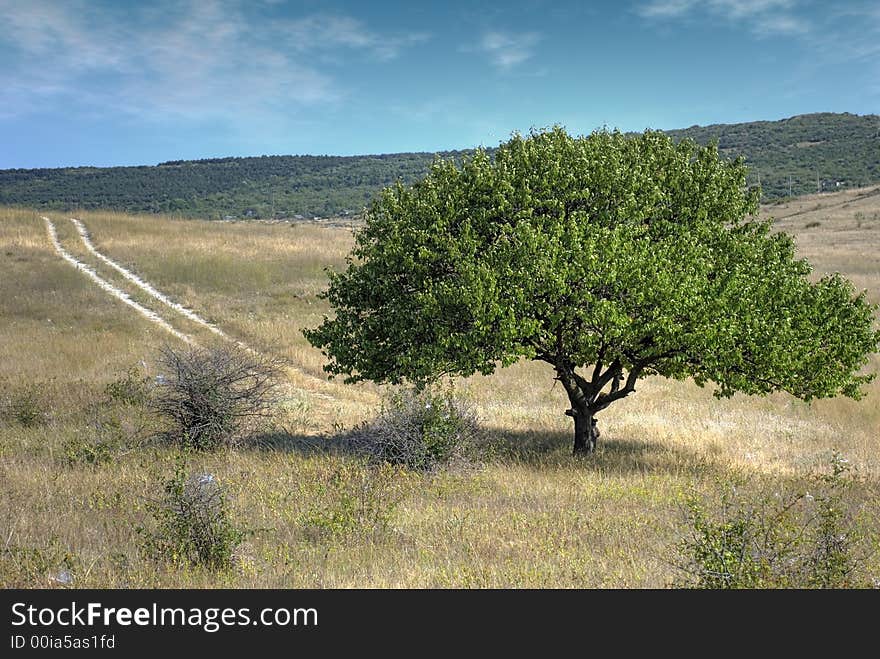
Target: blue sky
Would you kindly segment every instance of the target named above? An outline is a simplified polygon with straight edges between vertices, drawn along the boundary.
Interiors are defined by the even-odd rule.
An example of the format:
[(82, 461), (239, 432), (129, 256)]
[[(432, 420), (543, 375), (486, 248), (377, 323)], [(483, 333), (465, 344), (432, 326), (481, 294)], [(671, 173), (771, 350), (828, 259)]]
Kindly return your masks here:
[(352, 2), (261, 0), (0, 0), (0, 168), (90, 165), (153, 164), (166, 160), (271, 154), (368, 154), (498, 145), (513, 132), (560, 123), (574, 133), (587, 133), (603, 125), (629, 130), (777, 119), (802, 113), (826, 111), (866, 114), (880, 112), (880, 4), (875, 0), (726, 0), (540, 1)]

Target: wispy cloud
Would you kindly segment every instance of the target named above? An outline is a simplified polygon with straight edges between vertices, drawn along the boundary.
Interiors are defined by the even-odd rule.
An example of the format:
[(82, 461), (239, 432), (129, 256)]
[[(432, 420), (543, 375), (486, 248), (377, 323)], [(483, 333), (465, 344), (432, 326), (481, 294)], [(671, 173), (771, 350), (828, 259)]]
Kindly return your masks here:
[(337, 100), (344, 94), (331, 73), (321, 69), (316, 53), (333, 51), (335, 58), (350, 55), (382, 62), (397, 58), (405, 48), (428, 38), (424, 33), (382, 35), (350, 16), (315, 14), (292, 20), (254, 20), (254, 4), (239, 0), (189, 0), (185, 2), (146, 3), (133, 9), (78, 0), (56, 3), (0, 0), (0, 45), (5, 61), (0, 73), (0, 114), (26, 113), (43, 103), (65, 104), (98, 112), (103, 108), (153, 119), (168, 117), (234, 119), (244, 113), (262, 113)]
[(853, 86), (861, 91), (864, 97), (876, 99), (880, 91), (880, 24), (880, 9), (875, 0), (849, 0), (845, 3), (822, 3), (805, 0), (649, 0), (637, 6), (636, 12), (645, 19), (661, 25), (675, 22), (691, 24), (709, 20), (745, 28), (758, 38), (785, 37), (795, 39), (810, 52), (810, 56), (791, 64), (783, 85), (799, 90), (812, 85), (818, 76), (838, 76), (845, 66)]
[(806, 68), (852, 62), (880, 74), (880, 10), (875, 0), (851, 0), (845, 3), (810, 3), (803, 0), (650, 0), (637, 7), (637, 11), (643, 18), (657, 22), (685, 21), (709, 18), (731, 24), (744, 26), (757, 37), (785, 36), (798, 38), (818, 56), (814, 62), (804, 64)]
[(516, 33), (497, 31), (490, 31), (484, 33), (477, 47), (471, 49), (485, 54), (494, 66), (504, 71), (508, 71), (521, 64), (533, 57), (535, 48), (541, 39), (540, 35), (534, 32)]
[(691, 10), (697, 4), (696, 0), (652, 0), (652, 1), (637, 8), (637, 12), (641, 15), (648, 18), (657, 17), (665, 18), (682, 16)]
[(829, 5), (822, 17), (820, 27), (810, 38), (811, 56), (801, 63), (801, 68), (808, 72), (819, 71), (821, 75), (844, 76), (849, 85), (871, 101), (866, 105), (875, 107), (880, 98), (880, 9), (874, 0), (859, 2), (854, 0), (841, 6)]
[(759, 21), (754, 23), (751, 27), (754, 33), (760, 36), (787, 35), (806, 35), (812, 31), (812, 26), (810, 22), (805, 19), (796, 16), (781, 14), (783, 15), (771, 15), (765, 16)]
[(404, 48), (428, 40), (429, 34), (422, 32), (413, 32), (402, 35), (381, 35), (368, 29), (362, 22), (349, 16), (319, 14), (280, 24), (279, 31), (284, 33), (291, 46), (300, 51), (307, 51), (317, 49), (348, 48), (365, 50), (383, 61), (396, 58)]
[(812, 26), (807, 19), (797, 14), (798, 4), (797, 0), (651, 0), (638, 6), (636, 12), (647, 19), (667, 20), (706, 16), (732, 23), (744, 25), (754, 33), (761, 36), (792, 34), (803, 34), (809, 32)]

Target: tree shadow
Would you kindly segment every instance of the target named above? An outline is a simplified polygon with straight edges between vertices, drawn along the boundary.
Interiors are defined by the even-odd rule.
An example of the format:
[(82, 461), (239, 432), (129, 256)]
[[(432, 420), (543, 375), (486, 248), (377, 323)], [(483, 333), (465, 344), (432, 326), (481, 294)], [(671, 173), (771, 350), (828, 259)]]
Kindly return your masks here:
[[(602, 438), (594, 454), (582, 456), (572, 456), (572, 438), (570, 432), (531, 430), (514, 431), (498, 428), (487, 428), (483, 440), (476, 445), (474, 453), (479, 461), (487, 465), (500, 464), (515, 464), (540, 469), (565, 469), (578, 468), (607, 475), (659, 474), (702, 477), (722, 473), (722, 467), (709, 454), (629, 435)], [(350, 430), (323, 434), (305, 434), (279, 429), (261, 433), (241, 447), (254, 450), (294, 453), (304, 456), (332, 455), (362, 457), (353, 440), (354, 432)]]
[(601, 438), (595, 452), (585, 456), (572, 456), (572, 433), (556, 431), (540, 431), (536, 430), (514, 431), (502, 429), (491, 429), (488, 447), (489, 462), (522, 464), (538, 468), (570, 468), (574, 466), (588, 470), (615, 475), (646, 474), (700, 475), (704, 476), (722, 472), (721, 465), (708, 454), (685, 448), (630, 435), (605, 437)]
[(256, 434), (243, 443), (239, 448), (269, 452), (297, 453), (304, 456), (334, 454), (354, 455), (355, 451), (351, 440), (353, 432), (347, 431), (335, 433), (311, 434), (297, 433), (282, 429), (274, 429)]

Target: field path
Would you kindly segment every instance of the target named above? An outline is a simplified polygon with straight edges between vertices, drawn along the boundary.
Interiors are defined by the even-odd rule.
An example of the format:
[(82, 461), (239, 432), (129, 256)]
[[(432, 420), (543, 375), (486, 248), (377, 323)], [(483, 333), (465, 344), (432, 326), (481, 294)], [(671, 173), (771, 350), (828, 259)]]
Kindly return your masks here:
[[(255, 355), (260, 354), (243, 342), (235, 339), (193, 311), (174, 301), (151, 284), (97, 250), (92, 241), (87, 227), (77, 218), (68, 218), (77, 230), (83, 244), (89, 253), (118, 272), (127, 280), (155, 299), (197, 324), (206, 328), (216, 335)], [(90, 267), (78, 260), (63, 248), (59, 241), (54, 224), (48, 217), (41, 217), (45, 222), (50, 239), (57, 253), (92, 279), (102, 289), (130, 306), (143, 316), (190, 345), (198, 345), (193, 338), (177, 330), (167, 321), (159, 315), (134, 301), (124, 292), (102, 278)], [(288, 366), (298, 377), (324, 385), (325, 381), (293, 366)], [(329, 401), (338, 401), (336, 397), (325, 393), (294, 387), (296, 391)]]
[(189, 344), (194, 344), (193, 338), (177, 330), (159, 315), (136, 302), (127, 294), (99, 276), (91, 267), (78, 260), (65, 250), (59, 242), (55, 226), (48, 217), (43, 216), (49, 238), (56, 252), (66, 261), (85, 274), (103, 290), (134, 309), (142, 316), (161, 327), (179, 339)]
[(227, 340), (233, 341), (243, 348), (247, 349), (247, 345), (233, 339), (215, 325), (207, 321), (191, 310), (172, 300), (149, 283), (117, 263), (97, 250), (92, 242), (90, 234), (84, 224), (76, 218), (69, 218), (76, 228), (86, 249), (97, 258), (117, 271), (126, 279), (134, 284), (149, 295), (176, 311), (190, 320), (206, 328), (215, 334)]

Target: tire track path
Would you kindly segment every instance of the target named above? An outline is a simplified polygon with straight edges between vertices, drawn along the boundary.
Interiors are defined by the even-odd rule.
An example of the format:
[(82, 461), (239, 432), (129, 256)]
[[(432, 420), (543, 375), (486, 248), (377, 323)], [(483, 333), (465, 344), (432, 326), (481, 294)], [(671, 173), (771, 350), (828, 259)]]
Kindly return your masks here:
[[(85, 225), (79, 219), (70, 217), (69, 219), (76, 229), (86, 250), (96, 258), (115, 270), (127, 280), (155, 299), (197, 324), (204, 327), (216, 335), (255, 355), (260, 353), (245, 343), (232, 337), (212, 323), (206, 320), (192, 310), (174, 301), (145, 280), (97, 250)], [(156, 313), (132, 300), (127, 294), (100, 277), (92, 268), (76, 259), (61, 246), (54, 225), (49, 218), (43, 217), (51, 240), (57, 252), (67, 261), (84, 272), (104, 290), (132, 307), (142, 315), (190, 345), (198, 345), (193, 338), (177, 330), (167, 321)], [(326, 387), (326, 381), (316, 377), (298, 368), (291, 366), (291, 370), (301, 377)], [(295, 387), (297, 391), (329, 401), (338, 401), (337, 397), (322, 392), (307, 390)]]
[(161, 302), (190, 320), (206, 328), (221, 338), (234, 342), (240, 347), (250, 350), (245, 344), (232, 338), (215, 325), (206, 320), (190, 309), (172, 300), (149, 283), (100, 252), (95, 248), (88, 230), (82, 222), (75, 218), (69, 218), (76, 228), (85, 247), (94, 256), (118, 272), (126, 279), (155, 299)]
[(74, 257), (60, 244), (55, 226), (48, 217), (43, 216), (49, 238), (56, 252), (76, 269), (82, 272), (103, 290), (132, 308), (145, 318), (158, 325), (179, 339), (190, 345), (196, 344), (192, 338), (176, 329), (162, 317), (135, 301), (127, 294), (99, 276), (95, 270)]

